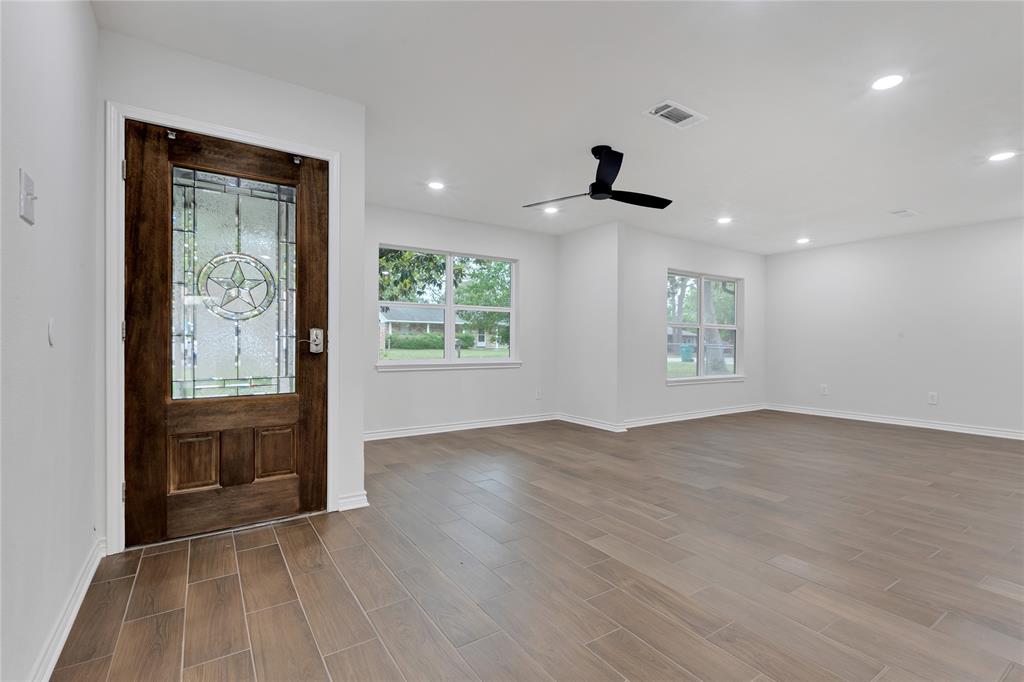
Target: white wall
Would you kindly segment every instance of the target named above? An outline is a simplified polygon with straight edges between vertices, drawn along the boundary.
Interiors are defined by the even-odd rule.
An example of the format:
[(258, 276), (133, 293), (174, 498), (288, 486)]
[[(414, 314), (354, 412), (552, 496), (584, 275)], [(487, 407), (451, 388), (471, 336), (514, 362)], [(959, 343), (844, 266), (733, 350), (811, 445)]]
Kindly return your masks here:
[[(0, 215), (2, 316), (0, 350), (2, 405), (2, 498), (0, 610), (2, 665), (0, 677), (11, 680), (47, 676), (64, 634), (58, 630), (79, 581), (91, 578), (100, 533), (94, 476), (100, 452), (101, 426), (95, 407), (102, 402), (101, 330), (102, 326), (101, 224), (98, 220), (98, 108), (95, 90), (97, 32), (90, 5), (83, 3), (6, 3), (0, 4), (2, 31), (2, 211)], [(18, 167), (34, 176), (38, 197), (34, 227), (18, 218)], [(55, 320), (55, 346), (47, 344), (47, 319)]]
[[(623, 227), (619, 234), (619, 416), (626, 425), (665, 418), (694, 416), (705, 411), (719, 411), (759, 406), (765, 399), (765, 258), (761, 256), (669, 237), (630, 227)], [(666, 317), (665, 296), (667, 272), (670, 268), (696, 273), (743, 278), (741, 303), (739, 348), (742, 382), (666, 385)]]
[(328, 489), (338, 497), (363, 493), (362, 431), (363, 427), (363, 295), (364, 184), (364, 108), (357, 103), (105, 31), (100, 33), (99, 94), (102, 99), (194, 119), (294, 143), (341, 152), (340, 176), (331, 175), (331, 220), (340, 220), (340, 240), (330, 245), (332, 265), (340, 276), (340, 298), (331, 300), (332, 315), (339, 310), (342, 323), (328, 330), (332, 367), (338, 367), (343, 392), (333, 414), (331, 438), (340, 437), (341, 461), (332, 461)]
[[(366, 291), (366, 435), (371, 438), (546, 415), (558, 415), (598, 427), (617, 430), (643, 422), (760, 406), (765, 400), (764, 323), (765, 257), (667, 237), (612, 222), (555, 237), (532, 232), (380, 207), (367, 208)], [(380, 372), (376, 367), (378, 338), (376, 327), (377, 248), (381, 244), (456, 251), (519, 259), (517, 338), (523, 367), (510, 369)], [(667, 386), (665, 374), (665, 281), (669, 268), (744, 278), (745, 288), (741, 337), (744, 380), (736, 383)]]
[(618, 319), (619, 309), (618, 270), (619, 266), (618, 223), (610, 223), (562, 235), (558, 242), (557, 340), (559, 412), (584, 421), (589, 421), (605, 427), (619, 427), (618, 398)]
[[(555, 301), (552, 293), (555, 289), (557, 245), (554, 236), (369, 205), (366, 216), (365, 265), (365, 351), (362, 356), (365, 372), (365, 428), (369, 438), (432, 427), (532, 416), (550, 412), (555, 404)], [(423, 371), (379, 372), (376, 368), (378, 340), (377, 320), (377, 248), (382, 244), (518, 259), (516, 290), (517, 311), (515, 341), (520, 367)]]
[[(558, 370), (559, 412), (584, 423), (617, 430), (641, 424), (761, 406), (765, 395), (764, 257), (660, 235), (626, 225), (612, 223), (566, 234), (559, 239), (558, 282)], [(668, 386), (666, 382), (665, 351), (665, 288), (669, 268), (743, 278), (744, 286), (741, 326), (742, 381)]]
[[(768, 257), (769, 401), (802, 408), (865, 414), (1017, 432), (1024, 431), (1024, 297), (1024, 223), (1017, 221), (932, 231)], [(939, 405), (927, 405), (927, 392), (939, 392)], [(819, 396), (819, 384), (829, 384), (829, 395)]]

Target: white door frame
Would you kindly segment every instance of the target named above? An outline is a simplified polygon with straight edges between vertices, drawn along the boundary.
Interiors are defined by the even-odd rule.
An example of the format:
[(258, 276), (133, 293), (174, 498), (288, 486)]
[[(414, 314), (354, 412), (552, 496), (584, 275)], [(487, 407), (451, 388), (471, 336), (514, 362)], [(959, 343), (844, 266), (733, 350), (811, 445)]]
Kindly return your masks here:
[[(106, 552), (111, 555), (125, 548), (125, 522), (122, 489), (124, 478), (124, 363), (122, 327), (125, 296), (124, 183), (122, 177), (125, 120), (130, 119), (325, 160), (329, 162), (329, 231), (328, 278), (328, 330), (340, 330), (340, 270), (341, 266), (339, 189), (341, 153), (157, 111), (107, 101), (105, 126), (105, 316), (106, 496)], [(327, 511), (333, 511), (339, 508), (339, 496), (334, 477), (341, 459), (340, 427), (338, 421), (341, 390), (339, 352), (328, 352), (327, 495), (326, 501)], [(332, 346), (328, 335), (328, 351)]]

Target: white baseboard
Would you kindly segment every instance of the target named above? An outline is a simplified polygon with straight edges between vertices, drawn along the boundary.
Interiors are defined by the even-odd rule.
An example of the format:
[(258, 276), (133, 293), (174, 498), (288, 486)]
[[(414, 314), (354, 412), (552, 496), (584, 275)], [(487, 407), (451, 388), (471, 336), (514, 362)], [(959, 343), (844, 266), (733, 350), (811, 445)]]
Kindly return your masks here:
[(767, 408), (763, 403), (691, 411), (653, 417), (627, 419), (623, 422), (627, 429), (645, 426), (704, 418), (716, 416), (761, 410)]
[(364, 432), (364, 440), (369, 441), (393, 438), (441, 433), (454, 431), (514, 425), (557, 420), (616, 433), (626, 432), (628, 428), (728, 414), (765, 409), (764, 404), (753, 404), (740, 406), (703, 410), (646, 418), (629, 419), (618, 423), (573, 415), (559, 412), (508, 418), (480, 420), (471, 420), (442, 424), (370, 431)]
[(1020, 440), (1024, 440), (1024, 431), (1010, 429), (969, 425), (931, 420), (906, 418), (855, 412), (832, 410), (782, 404), (769, 403), (762, 407), (765, 409), (816, 416), (829, 417), (886, 424), (938, 430), (984, 436)]
[(364, 440), (368, 441), (411, 436), (433, 434), (454, 431), (514, 425), (544, 421), (561, 418), (554, 414), (549, 413), (516, 417), (478, 420), (470, 420), (439, 424), (368, 431), (364, 432)]
[(555, 413), (549, 418), (612, 432), (621, 433), (627, 430), (626, 425), (622, 423), (618, 423), (588, 418), (562, 413)]
[(365, 490), (359, 493), (355, 493), (339, 496), (338, 506), (337, 511), (343, 511), (360, 508), (368, 506), (367, 494)]
[(65, 602), (63, 609), (33, 667), (30, 680), (48, 680), (52, 674), (96, 570), (101, 559), (106, 553), (106, 540), (98, 537), (92, 549), (81, 566), (74, 587)]
[[(370, 431), (363, 434), (366, 441), (409, 436), (434, 434), (453, 431), (522, 424), (554, 420), (558, 420), (617, 433), (625, 432), (630, 428), (767, 409), (802, 414), (931, 429), (993, 437), (1024, 440), (1024, 431), (1009, 429), (969, 425), (929, 420), (914, 419), (864, 413), (822, 409), (774, 403), (757, 403), (737, 406), (692, 411), (659, 416), (627, 419), (618, 423), (576, 416), (564, 413), (551, 413), (498, 419), (474, 420), (442, 424)], [(356, 508), (360, 503), (353, 506), (341, 508)]]

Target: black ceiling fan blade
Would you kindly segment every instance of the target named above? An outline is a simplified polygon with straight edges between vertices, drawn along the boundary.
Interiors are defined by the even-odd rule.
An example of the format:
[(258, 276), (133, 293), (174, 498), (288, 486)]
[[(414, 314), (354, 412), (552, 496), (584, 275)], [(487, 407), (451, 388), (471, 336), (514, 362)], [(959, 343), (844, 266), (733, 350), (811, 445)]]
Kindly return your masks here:
[(623, 154), (607, 146), (600, 146), (592, 149), (592, 153), (597, 157), (599, 161), (596, 173), (596, 182), (609, 187), (613, 184), (619, 173), (623, 159)]
[(523, 208), (529, 208), (541, 206), (547, 204), (555, 203), (571, 199), (588, 196), (588, 193), (581, 193), (543, 201), (524, 205)]
[(625, 203), (649, 208), (660, 209), (664, 209), (672, 203), (672, 200), (646, 194), (628, 191), (612, 190), (610, 199)]

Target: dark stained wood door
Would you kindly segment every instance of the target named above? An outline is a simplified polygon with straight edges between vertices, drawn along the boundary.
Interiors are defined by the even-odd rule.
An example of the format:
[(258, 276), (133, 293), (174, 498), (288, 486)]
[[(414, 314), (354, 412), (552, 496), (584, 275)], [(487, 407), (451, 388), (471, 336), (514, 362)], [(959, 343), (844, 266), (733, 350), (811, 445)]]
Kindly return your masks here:
[[(126, 121), (125, 285), (125, 483), (126, 543), (131, 546), (325, 508), (326, 492), (328, 162), (135, 121)], [(312, 353), (307, 342), (312, 327), (324, 329), (324, 353)]]

